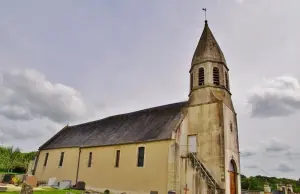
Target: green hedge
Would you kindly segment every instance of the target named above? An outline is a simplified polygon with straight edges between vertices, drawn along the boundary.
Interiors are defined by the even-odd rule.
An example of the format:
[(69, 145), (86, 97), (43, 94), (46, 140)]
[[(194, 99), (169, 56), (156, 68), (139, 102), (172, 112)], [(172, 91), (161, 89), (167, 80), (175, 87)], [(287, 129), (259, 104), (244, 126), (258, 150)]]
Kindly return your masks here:
[(0, 172), (11, 173), (26, 173), (26, 171), (28, 167), (29, 162), (36, 156), (36, 152), (22, 153), (20, 149), (19, 148), (15, 148), (12, 146), (10, 147), (0, 146)]

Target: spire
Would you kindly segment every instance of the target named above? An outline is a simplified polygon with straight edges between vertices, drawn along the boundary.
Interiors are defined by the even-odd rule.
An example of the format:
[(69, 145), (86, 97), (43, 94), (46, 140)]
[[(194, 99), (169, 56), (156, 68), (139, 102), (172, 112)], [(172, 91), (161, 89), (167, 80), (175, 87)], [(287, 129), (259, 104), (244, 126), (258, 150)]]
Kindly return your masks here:
[(222, 51), (214, 37), (208, 25), (207, 20), (205, 20), (205, 25), (201, 36), (194, 54), (192, 61), (192, 65), (207, 61), (211, 61), (223, 63), (226, 65), (226, 61)]

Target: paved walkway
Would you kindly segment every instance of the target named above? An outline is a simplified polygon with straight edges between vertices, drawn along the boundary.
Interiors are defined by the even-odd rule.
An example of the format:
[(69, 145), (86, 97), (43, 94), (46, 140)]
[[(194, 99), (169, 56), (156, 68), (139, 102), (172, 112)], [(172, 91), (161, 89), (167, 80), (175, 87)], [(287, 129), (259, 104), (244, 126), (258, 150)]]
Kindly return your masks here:
[[(7, 191), (21, 191), (21, 186), (17, 186), (10, 184), (2, 184), (1, 182), (0, 187), (0, 192)], [(38, 187), (34, 187), (33, 190), (35, 191), (39, 190), (43, 190), (43, 189)]]

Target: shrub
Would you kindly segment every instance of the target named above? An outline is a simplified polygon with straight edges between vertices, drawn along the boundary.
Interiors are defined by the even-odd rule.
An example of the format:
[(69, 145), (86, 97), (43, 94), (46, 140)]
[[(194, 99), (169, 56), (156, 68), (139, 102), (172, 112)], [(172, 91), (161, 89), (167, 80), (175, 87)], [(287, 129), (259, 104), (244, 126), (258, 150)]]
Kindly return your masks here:
[(104, 192), (104, 194), (109, 194), (110, 192), (110, 191), (106, 189)]
[(12, 184), (19, 185), (20, 183), (20, 179), (16, 176), (15, 175), (12, 179)]

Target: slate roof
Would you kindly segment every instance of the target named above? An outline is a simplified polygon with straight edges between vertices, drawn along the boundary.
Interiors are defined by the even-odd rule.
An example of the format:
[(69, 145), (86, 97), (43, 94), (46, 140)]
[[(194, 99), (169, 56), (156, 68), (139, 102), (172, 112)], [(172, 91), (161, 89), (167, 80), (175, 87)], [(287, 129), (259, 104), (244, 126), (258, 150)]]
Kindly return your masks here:
[(40, 150), (47, 149), (74, 147), (84, 147), (101, 146), (119, 144), (150, 141), (169, 139), (171, 138), (172, 132), (180, 123), (179, 123), (183, 117), (181, 110), (185, 106), (187, 102), (178, 102), (180, 103), (175, 103), (151, 108), (129, 113), (112, 116), (99, 120), (72, 126), (67, 126), (55, 135), (39, 148)]
[(222, 51), (216, 40), (213, 35), (208, 25), (207, 21), (205, 21), (205, 25), (201, 36), (197, 46), (195, 50), (194, 57), (193, 55), (192, 65), (207, 61), (211, 61), (223, 63), (226, 65), (226, 61)]

